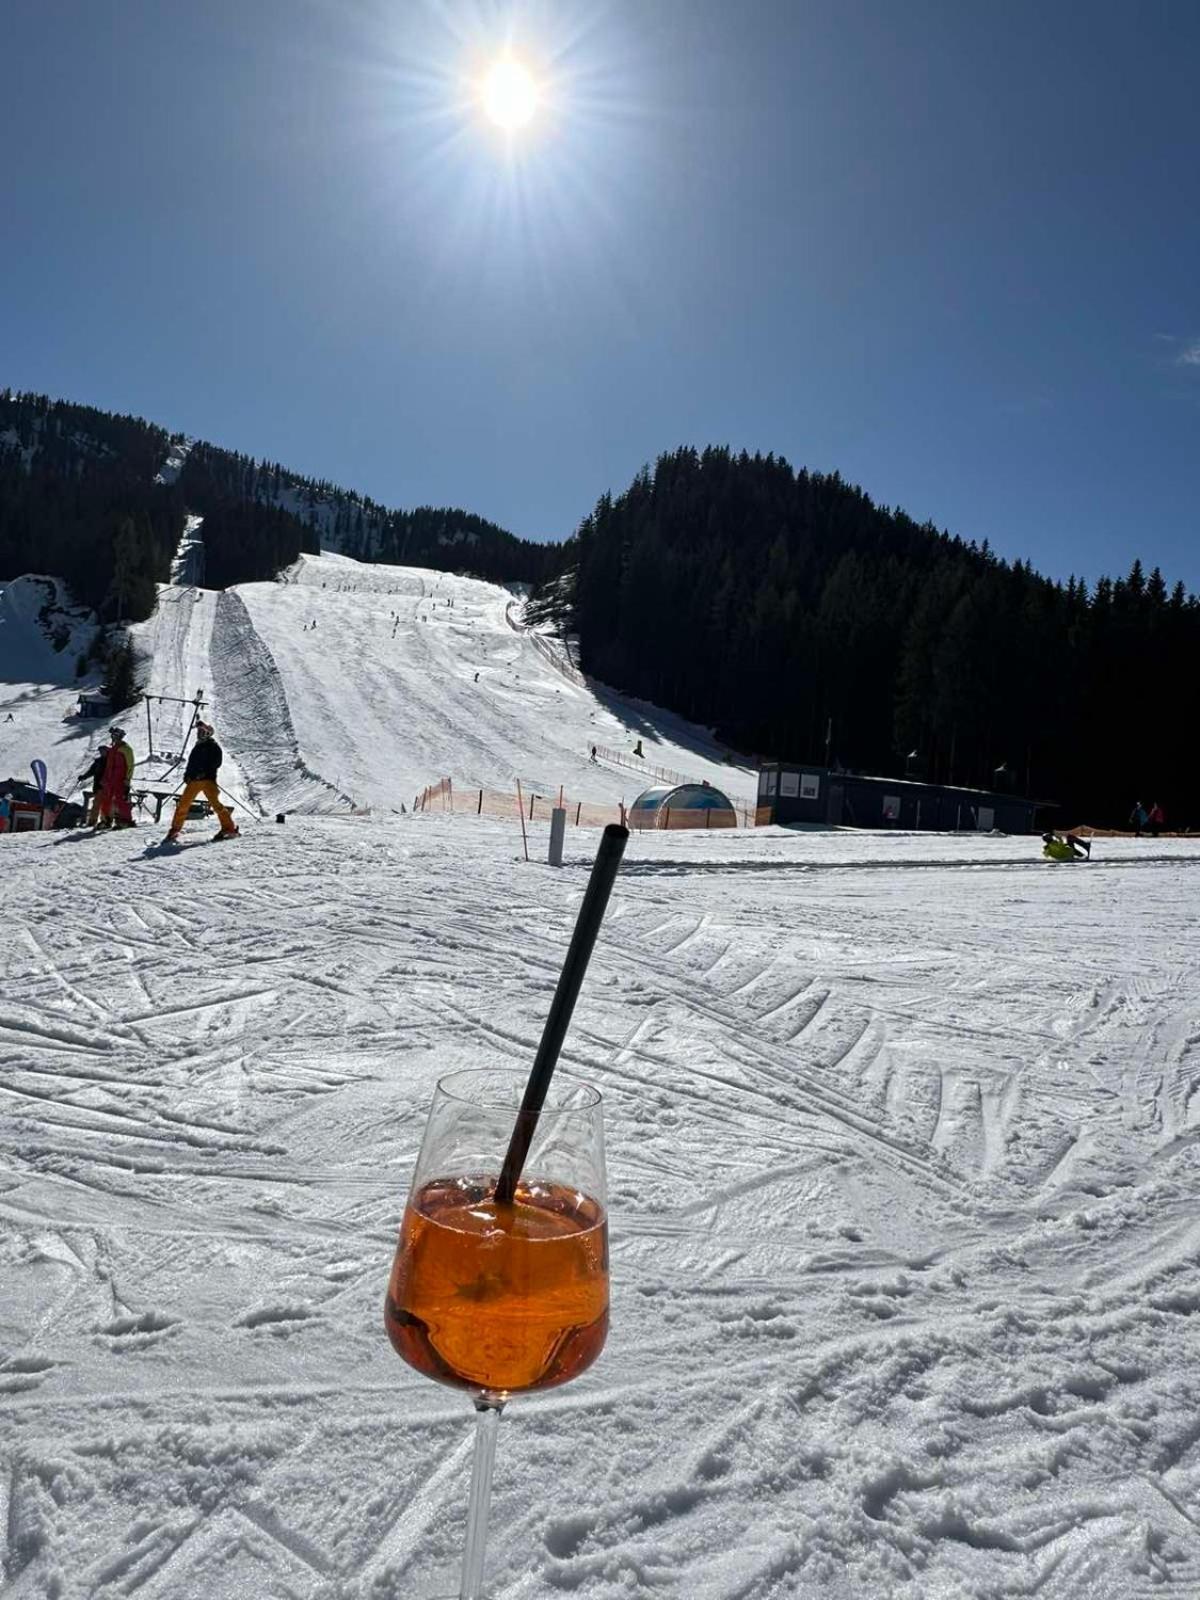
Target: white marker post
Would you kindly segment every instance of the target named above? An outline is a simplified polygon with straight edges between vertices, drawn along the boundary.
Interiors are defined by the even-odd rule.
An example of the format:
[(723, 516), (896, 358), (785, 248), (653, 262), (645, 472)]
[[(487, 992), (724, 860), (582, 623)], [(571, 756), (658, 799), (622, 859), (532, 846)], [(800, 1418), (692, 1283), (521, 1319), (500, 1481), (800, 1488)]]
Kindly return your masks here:
[(567, 812), (563, 806), (557, 806), (552, 809), (549, 842), (548, 863), (553, 866), (561, 868), (562, 862)]

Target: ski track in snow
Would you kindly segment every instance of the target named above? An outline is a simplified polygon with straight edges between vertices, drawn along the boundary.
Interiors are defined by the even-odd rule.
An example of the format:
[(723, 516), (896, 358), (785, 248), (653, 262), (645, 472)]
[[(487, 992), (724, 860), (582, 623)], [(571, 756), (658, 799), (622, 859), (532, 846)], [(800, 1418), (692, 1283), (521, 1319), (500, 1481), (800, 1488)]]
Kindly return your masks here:
[[(699, 1600), (1195, 1596), (1200, 1594), (1200, 984), (1192, 952), (1199, 849), (1182, 842), (1102, 843), (1092, 864), (1065, 869), (1036, 861), (1036, 840), (761, 832), (633, 837), (562, 1058), (606, 1095), (613, 1272), (613, 1331), (597, 1367), (570, 1387), (513, 1403), (501, 1429), (488, 1564), (496, 1600), (660, 1594)], [(532, 1058), (598, 835), (570, 830), (565, 870), (524, 862), (516, 826), (463, 817), (353, 816), (327, 813), (245, 825), (239, 844), (148, 856), (146, 834), (25, 836), (3, 841), (0, 1011), (0, 1594), (29, 1600), (100, 1596), (402, 1600), (454, 1591), (469, 1466), (469, 1404), (403, 1367), (382, 1333), (381, 1305), (394, 1236), (434, 1080), (455, 1067)], [(350, 728), (342, 792), (381, 807), (418, 757), (440, 752), (461, 778), (568, 756), (599, 705), (545, 732), (551, 673), (528, 693), (502, 681), (506, 721), (463, 717), (481, 655), (468, 637), (455, 689), (407, 696), (407, 751), (364, 784), (376, 724), (355, 724), (366, 679), (379, 674), (374, 714), (399, 715), (399, 684), (433, 678), (454, 659), (446, 623), (410, 622), (411, 671), (385, 639), (350, 677), (340, 652), (288, 639), (286, 604), (346, 626), (348, 591), (320, 591), (311, 574), (262, 598), (165, 598), (155, 624), (159, 693), (209, 660), (218, 721), (260, 806), (329, 804), (336, 722)], [(441, 575), (361, 569), (429, 601)]]
[(747, 769), (724, 765), (711, 738), (682, 719), (604, 691), (596, 693), (566, 679), (536, 647), (533, 635), (514, 632), (508, 621), (511, 593), (481, 580), (419, 569), (363, 565), (330, 555), (301, 558), (284, 582), (245, 584), (236, 591), (262, 649), (274, 663), (303, 766), (360, 805), (397, 812), (428, 784), (448, 775), (462, 791), (481, 787), (513, 793), (519, 778), (526, 795), (556, 796), (561, 785), (569, 797), (602, 803), (631, 802), (650, 779), (629, 768), (588, 761), (591, 745), (631, 752), (641, 739), (646, 767), (657, 765), (713, 782), (740, 804), (753, 804), (756, 779)]
[(253, 774), (248, 785), (250, 796), (262, 809), (313, 812), (345, 811), (352, 807), (353, 800), (310, 769), (300, 754), (286, 691), (271, 652), (258, 633), (239, 594), (228, 590), (217, 597), (212, 658), (218, 693), (223, 710), (221, 731), (246, 771)]

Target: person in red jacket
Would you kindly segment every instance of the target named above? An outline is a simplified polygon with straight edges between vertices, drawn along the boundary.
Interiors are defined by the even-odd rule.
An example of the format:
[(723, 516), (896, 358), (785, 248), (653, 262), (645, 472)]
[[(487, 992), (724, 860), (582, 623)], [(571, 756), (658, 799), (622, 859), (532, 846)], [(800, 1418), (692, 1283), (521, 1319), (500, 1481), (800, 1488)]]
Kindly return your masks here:
[(135, 761), (131, 747), (125, 741), (125, 729), (115, 725), (110, 731), (110, 745), (104, 753), (104, 766), (100, 777), (98, 827), (135, 827), (130, 803), (129, 792)]
[(178, 838), (191, 805), (197, 795), (202, 795), (208, 802), (221, 823), (216, 839), (236, 837), (239, 831), (229, 810), (222, 802), (216, 776), (223, 759), (223, 753), (213, 734), (212, 726), (199, 721), (196, 726), (196, 743), (190, 753), (184, 776), (184, 785), (165, 842), (172, 843)]
[(1152, 805), (1147, 815), (1146, 826), (1152, 837), (1156, 839), (1165, 822), (1165, 815), (1163, 809), (1156, 800)]

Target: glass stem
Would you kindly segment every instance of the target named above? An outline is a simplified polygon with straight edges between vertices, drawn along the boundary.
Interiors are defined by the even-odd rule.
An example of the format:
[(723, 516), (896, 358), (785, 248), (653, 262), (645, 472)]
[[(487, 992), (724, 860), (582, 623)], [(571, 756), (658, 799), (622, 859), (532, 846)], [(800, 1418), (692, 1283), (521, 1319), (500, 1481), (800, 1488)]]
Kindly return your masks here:
[(460, 1595), (460, 1600), (481, 1600), (483, 1593), (483, 1573), (497, 1433), (504, 1401), (482, 1396), (475, 1400), (476, 1414), (475, 1444)]

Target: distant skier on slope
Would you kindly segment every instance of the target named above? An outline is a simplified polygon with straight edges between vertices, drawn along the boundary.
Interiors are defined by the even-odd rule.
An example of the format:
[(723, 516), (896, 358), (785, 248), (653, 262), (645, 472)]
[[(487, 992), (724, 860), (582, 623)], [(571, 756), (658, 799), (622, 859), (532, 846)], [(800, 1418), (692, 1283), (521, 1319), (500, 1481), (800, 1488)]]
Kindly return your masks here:
[(104, 764), (100, 785), (98, 827), (122, 828), (135, 826), (130, 803), (129, 792), (135, 761), (132, 749), (125, 741), (125, 729), (115, 725), (110, 731), (110, 745), (104, 753)]
[(192, 802), (199, 793), (207, 800), (220, 821), (220, 829), (214, 839), (237, 837), (239, 832), (230, 811), (222, 802), (216, 776), (223, 760), (223, 753), (213, 734), (212, 726), (199, 721), (196, 726), (196, 742), (190, 754), (184, 776), (184, 786), (165, 842), (170, 843), (177, 841)]

